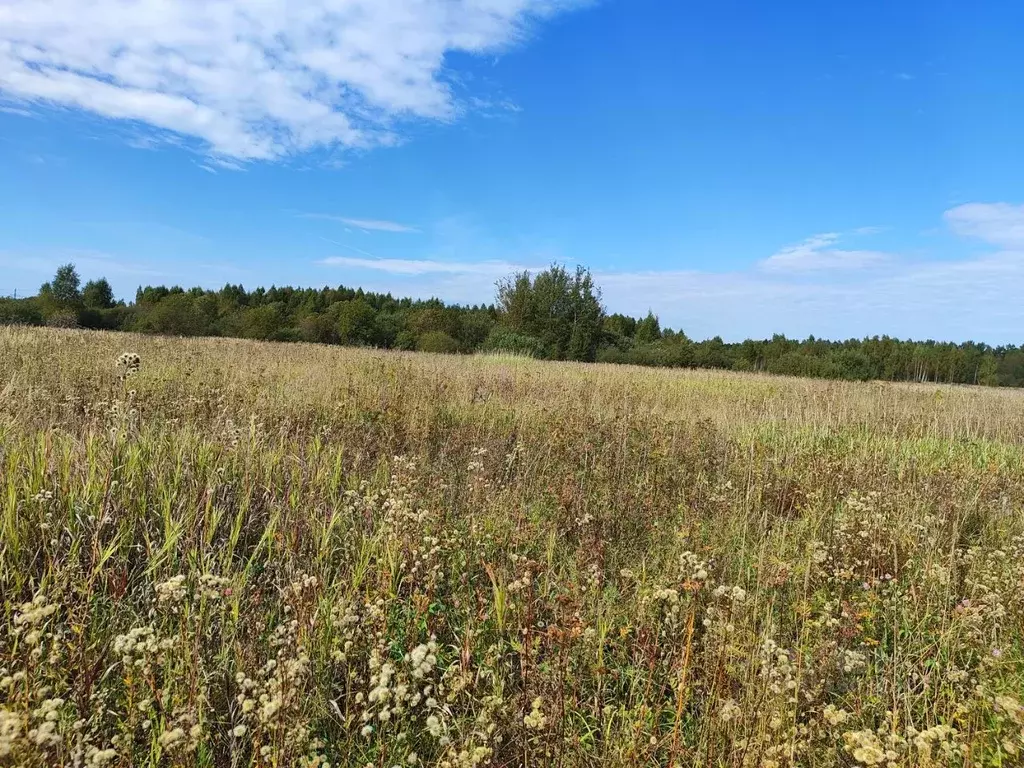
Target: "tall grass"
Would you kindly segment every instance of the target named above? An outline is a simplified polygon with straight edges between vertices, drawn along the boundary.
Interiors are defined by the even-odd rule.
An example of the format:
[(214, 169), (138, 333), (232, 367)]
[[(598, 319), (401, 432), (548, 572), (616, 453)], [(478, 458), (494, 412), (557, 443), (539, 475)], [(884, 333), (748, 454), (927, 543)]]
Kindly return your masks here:
[(122, 766), (663, 765), (667, 766), (1020, 765), (1024, 740), (1024, 400), (1017, 392), (966, 388), (833, 383), (741, 375), (373, 352), (224, 340), (178, 340), (52, 330), (0, 329), (0, 764)]

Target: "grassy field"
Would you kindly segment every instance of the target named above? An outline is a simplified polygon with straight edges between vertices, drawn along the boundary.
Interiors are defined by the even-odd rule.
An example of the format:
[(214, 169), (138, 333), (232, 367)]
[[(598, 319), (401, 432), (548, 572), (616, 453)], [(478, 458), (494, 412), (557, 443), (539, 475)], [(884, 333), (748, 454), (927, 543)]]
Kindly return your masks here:
[(178, 340), (67, 331), (0, 330), (0, 765), (405, 766), (1012, 766), (1024, 764), (1024, 395), (1007, 390), (839, 383), (710, 373), (403, 354), (224, 340)]

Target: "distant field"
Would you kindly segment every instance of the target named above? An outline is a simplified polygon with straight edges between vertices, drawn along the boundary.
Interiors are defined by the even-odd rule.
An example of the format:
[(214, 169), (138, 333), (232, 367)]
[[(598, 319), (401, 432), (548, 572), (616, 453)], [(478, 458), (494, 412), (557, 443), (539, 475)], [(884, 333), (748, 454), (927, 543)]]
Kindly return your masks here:
[(0, 327), (0, 765), (407, 766), (1012, 766), (1024, 761), (1024, 393), (1016, 390), (815, 381), (749, 375), (361, 351), (331, 347)]

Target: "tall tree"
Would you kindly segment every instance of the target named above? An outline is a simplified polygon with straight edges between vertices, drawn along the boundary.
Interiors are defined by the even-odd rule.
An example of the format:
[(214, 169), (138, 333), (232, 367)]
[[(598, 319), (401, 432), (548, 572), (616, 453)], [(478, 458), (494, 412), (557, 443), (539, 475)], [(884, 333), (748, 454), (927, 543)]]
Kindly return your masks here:
[(54, 300), (62, 306), (68, 308), (75, 306), (81, 302), (80, 285), (81, 281), (74, 264), (69, 263), (59, 267), (51, 284), (51, 294)]
[(58, 267), (53, 280), (42, 285), (38, 296), (40, 307), (47, 323), (62, 326), (78, 326), (79, 315), (82, 308), (82, 297), (79, 289), (80, 278), (73, 263), (69, 263)]
[(115, 306), (115, 301), (113, 291), (108, 281), (104, 277), (97, 280), (91, 280), (87, 282), (82, 292), (82, 300), (86, 308), (95, 309), (108, 309)]
[(635, 335), (635, 339), (638, 344), (648, 344), (660, 339), (662, 334), (659, 319), (650, 309), (647, 316), (637, 324)]
[(550, 359), (564, 359), (590, 361), (595, 359), (600, 340), (604, 315), (600, 291), (595, 284), (589, 271), (579, 266), (573, 275), (563, 267), (556, 264), (532, 277), (528, 272), (522, 272), (498, 283), (497, 297), (502, 323), (515, 332), (537, 339), (544, 356)]

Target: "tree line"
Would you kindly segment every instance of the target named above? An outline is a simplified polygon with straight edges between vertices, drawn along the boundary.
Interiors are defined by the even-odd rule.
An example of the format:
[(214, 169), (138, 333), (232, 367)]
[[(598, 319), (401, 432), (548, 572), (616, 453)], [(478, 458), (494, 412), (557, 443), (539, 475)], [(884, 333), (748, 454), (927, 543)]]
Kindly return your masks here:
[(506, 352), (541, 359), (630, 364), (646, 366), (712, 368), (847, 380), (888, 380), (1024, 387), (1024, 348), (1011, 345), (900, 340), (884, 336), (833, 342), (810, 337), (802, 341), (775, 334), (771, 339), (726, 343), (719, 337), (701, 341), (690, 340), (683, 331), (663, 328), (653, 312), (640, 319), (604, 311), (599, 287), (584, 267), (571, 272), (558, 264), (536, 274), (520, 273), (498, 282), (495, 304), (467, 306), (447, 304), (437, 299), (416, 300), (340, 286), (319, 288), (270, 287), (247, 291), (243, 286), (229, 284), (218, 290), (157, 286), (139, 287), (134, 302), (117, 301), (108, 280), (101, 278), (82, 283), (74, 264), (60, 266), (52, 280), (42, 285), (37, 296), (22, 299), (0, 298), (0, 323), (90, 328), (183, 336), (225, 336), (285, 342), (308, 342), (442, 353)]

